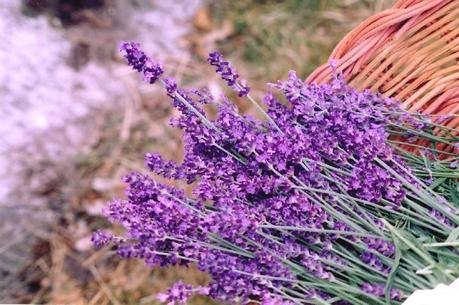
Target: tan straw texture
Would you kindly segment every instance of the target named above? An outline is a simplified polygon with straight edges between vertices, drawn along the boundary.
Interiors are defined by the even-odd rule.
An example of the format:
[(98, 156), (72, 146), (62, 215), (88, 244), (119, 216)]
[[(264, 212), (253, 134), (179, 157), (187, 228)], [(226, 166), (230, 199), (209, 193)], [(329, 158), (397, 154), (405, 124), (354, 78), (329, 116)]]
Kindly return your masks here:
[[(398, 0), (392, 8), (372, 16), (344, 37), (331, 54), (330, 59), (334, 59), (338, 70), (343, 72), (346, 79), (351, 86), (361, 90), (366, 88), (380, 92), (384, 95), (401, 101), (406, 109), (434, 115), (459, 114), (459, 0)], [(308, 82), (324, 83), (330, 79), (331, 69), (328, 64), (324, 64), (315, 70), (308, 78)], [(455, 117), (442, 123), (451, 128), (459, 129), (459, 117)]]

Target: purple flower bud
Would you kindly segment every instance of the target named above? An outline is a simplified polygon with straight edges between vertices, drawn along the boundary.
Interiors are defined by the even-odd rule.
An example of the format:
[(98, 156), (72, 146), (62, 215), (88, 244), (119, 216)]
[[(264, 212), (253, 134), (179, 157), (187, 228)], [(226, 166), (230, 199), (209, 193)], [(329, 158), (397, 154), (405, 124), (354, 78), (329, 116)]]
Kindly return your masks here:
[(224, 60), (223, 55), (215, 50), (214, 52), (210, 53), (208, 57), (208, 63), (211, 65), (216, 67), (216, 72), (220, 75), (223, 80), (227, 82), (227, 85), (231, 87), (236, 91), (237, 91), (239, 96), (242, 97), (248, 95), (250, 90), (245, 80), (240, 80), (238, 83), (239, 75), (232, 66), (230, 62)]
[(366, 238), (362, 238), (363, 242), (367, 245), (368, 249), (376, 250), (378, 252), (388, 257), (392, 257), (395, 253), (395, 245), (390, 242), (379, 239), (364, 237)]
[[(455, 227), (452, 221), (446, 216), (441, 212), (435, 209), (432, 209), (430, 213), (432, 216), (440, 222), (448, 226), (449, 227), (453, 228)], [(438, 201), (441, 202), (441, 200)]]
[(166, 89), (168, 96), (173, 97), (174, 93), (176, 92), (178, 87), (177, 88), (177, 84), (175, 80), (176, 79), (171, 78), (167, 77), (169, 78), (165, 78), (164, 80), (166, 88)]
[(151, 84), (155, 83), (159, 79), (163, 73), (163, 69), (161, 65), (152, 61), (140, 48), (140, 44), (135, 42), (123, 42), (120, 47), (120, 50), (123, 54), (129, 65), (133, 67), (133, 69), (143, 74), (144, 80)]
[(153, 84), (160, 78), (164, 71), (161, 65), (157, 63), (154, 63), (152, 60), (148, 59), (145, 64), (143, 70), (143, 72), (144, 80), (150, 84)]
[[(385, 285), (381, 284), (375, 284), (365, 283), (361, 285), (361, 290), (366, 293), (379, 297), (384, 297), (385, 295)], [(396, 289), (391, 289), (390, 294), (390, 299), (400, 301), (402, 298), (402, 293), (400, 290)]]
[(133, 69), (139, 72), (142, 72), (145, 65), (148, 59), (148, 58), (144, 52), (140, 50), (140, 44), (135, 42), (123, 42), (120, 46), (120, 50), (123, 54), (129, 65), (133, 67)]
[(94, 232), (91, 238), (91, 240), (95, 245), (97, 247), (102, 247), (108, 244), (112, 241), (113, 237), (113, 236), (110, 232), (103, 230), (99, 230)]
[(187, 304), (188, 299), (193, 295), (198, 294), (202, 295), (206, 295), (210, 292), (208, 287), (194, 287), (190, 285), (185, 284), (181, 281), (178, 281), (164, 293), (159, 293), (155, 296), (157, 300), (163, 303), (167, 303), (171, 305), (176, 304)]
[(370, 252), (364, 252), (360, 257), (362, 261), (363, 262), (369, 266), (372, 267), (377, 270), (385, 273), (389, 273), (390, 272), (390, 268), (384, 265), (380, 259), (374, 254)]

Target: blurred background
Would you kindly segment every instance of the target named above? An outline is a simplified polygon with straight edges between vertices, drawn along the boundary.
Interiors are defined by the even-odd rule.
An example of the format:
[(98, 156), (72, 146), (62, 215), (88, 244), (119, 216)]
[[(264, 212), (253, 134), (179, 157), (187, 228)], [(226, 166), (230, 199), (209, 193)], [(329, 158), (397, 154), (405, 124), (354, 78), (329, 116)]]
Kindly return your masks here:
[[(117, 51), (119, 41), (130, 40), (139, 41), (148, 54), (164, 63), (167, 74), (176, 77), (184, 87), (209, 87), (213, 93), (224, 92), (231, 95), (205, 61), (207, 53), (219, 49), (249, 82), (255, 97), (261, 97), (266, 83), (285, 78), (289, 69), (295, 69), (303, 78), (325, 60), (342, 37), (359, 23), (373, 14), (390, 6), (391, 0), (239, 0), (169, 0), (0, 0), (0, 303), (101, 304), (156, 304), (155, 294), (179, 279), (192, 284), (205, 284), (207, 277), (194, 269), (147, 269), (141, 261), (120, 260), (107, 249), (95, 250), (90, 241), (91, 231), (109, 226), (100, 213), (108, 200), (124, 195), (120, 177), (133, 170), (142, 170), (144, 152), (156, 151), (171, 159), (181, 160), (180, 134), (168, 126), (168, 119), (174, 112), (160, 87), (147, 85), (125, 65)], [(194, 298), (191, 304), (215, 304), (206, 298)], [(238, 105), (244, 113), (252, 111), (242, 102)]]

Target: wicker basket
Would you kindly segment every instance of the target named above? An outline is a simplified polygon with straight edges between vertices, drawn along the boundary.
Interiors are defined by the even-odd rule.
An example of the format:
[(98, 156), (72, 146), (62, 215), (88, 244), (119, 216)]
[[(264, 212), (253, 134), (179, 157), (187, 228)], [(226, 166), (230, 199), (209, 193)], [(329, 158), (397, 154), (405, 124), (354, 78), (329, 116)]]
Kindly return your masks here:
[[(336, 47), (329, 58), (335, 60), (338, 70), (342, 72), (350, 85), (361, 90), (366, 88), (380, 92), (384, 95), (401, 101), (406, 109), (434, 115), (459, 114), (459, 0), (398, 0), (392, 8), (377, 14), (369, 18), (352, 31), (346, 35)], [(323, 83), (328, 81), (332, 70), (328, 64), (324, 64), (315, 70), (308, 78), (309, 82)], [(451, 128), (459, 129), (459, 116), (448, 120), (442, 123)]]

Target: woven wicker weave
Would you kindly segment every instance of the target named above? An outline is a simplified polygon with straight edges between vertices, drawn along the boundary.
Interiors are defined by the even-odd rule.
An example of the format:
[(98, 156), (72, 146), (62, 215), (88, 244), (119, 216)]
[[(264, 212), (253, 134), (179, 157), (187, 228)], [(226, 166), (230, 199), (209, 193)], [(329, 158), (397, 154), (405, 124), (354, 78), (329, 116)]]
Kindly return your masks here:
[[(398, 0), (392, 8), (370, 17), (347, 35), (343, 39), (336, 47), (330, 57), (336, 61), (338, 70), (342, 71), (349, 84), (358, 89), (368, 88), (401, 101), (406, 109), (434, 115), (459, 114), (459, 0)], [(324, 64), (314, 71), (307, 80), (311, 82), (323, 83), (328, 81), (332, 70), (328, 64)], [(459, 116), (442, 123), (449, 127), (459, 129)]]

